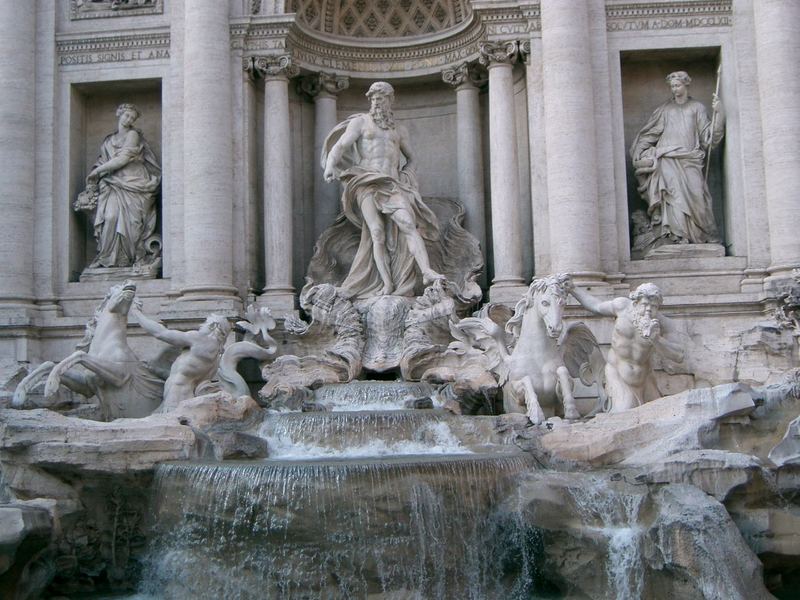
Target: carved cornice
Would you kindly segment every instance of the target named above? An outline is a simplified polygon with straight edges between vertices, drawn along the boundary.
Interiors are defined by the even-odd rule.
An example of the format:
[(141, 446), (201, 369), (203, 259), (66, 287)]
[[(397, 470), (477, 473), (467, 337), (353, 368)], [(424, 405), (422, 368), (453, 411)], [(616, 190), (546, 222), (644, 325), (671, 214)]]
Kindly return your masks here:
[(349, 87), (349, 78), (330, 73), (321, 72), (298, 79), (298, 92), (312, 98), (319, 96), (335, 96), (342, 91)]
[(485, 41), (480, 44), (480, 63), (488, 68), (499, 65), (513, 65), (517, 60), (519, 56), (520, 44), (515, 40), (501, 42), (495, 42)]
[(169, 29), (128, 34), (110, 35), (106, 32), (88, 36), (58, 36), (56, 42), (56, 50), (58, 58), (58, 64), (62, 66), (87, 64), (139, 61), (169, 59), (170, 39)]
[(442, 80), (456, 89), (463, 87), (461, 86), (479, 87), (485, 84), (488, 80), (485, 69), (480, 68), (474, 63), (463, 62), (452, 69), (447, 69), (442, 72)]
[(731, 27), (733, 22), (732, 0), (707, 0), (702, 2), (687, 0), (675, 0), (655, 2), (632, 2), (610, 0), (606, 7), (606, 24), (608, 32), (686, 29), (716, 27)]
[(277, 56), (254, 56), (243, 59), (243, 69), (253, 79), (288, 79), (299, 75), (299, 69), (293, 62), (292, 56), (288, 54)]

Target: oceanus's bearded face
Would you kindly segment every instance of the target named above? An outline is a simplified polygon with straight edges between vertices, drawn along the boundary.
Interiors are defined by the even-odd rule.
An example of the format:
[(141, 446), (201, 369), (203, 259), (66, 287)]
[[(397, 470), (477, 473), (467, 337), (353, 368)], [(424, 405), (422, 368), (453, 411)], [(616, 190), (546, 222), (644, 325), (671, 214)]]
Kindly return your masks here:
[(644, 338), (648, 339), (660, 332), (660, 323), (656, 317), (658, 312), (658, 303), (651, 302), (649, 298), (643, 297), (633, 302), (630, 308), (630, 319), (636, 329)]
[(370, 115), (377, 126), (383, 129), (390, 129), (395, 127), (395, 122), (390, 97), (382, 95), (375, 95), (371, 98)]

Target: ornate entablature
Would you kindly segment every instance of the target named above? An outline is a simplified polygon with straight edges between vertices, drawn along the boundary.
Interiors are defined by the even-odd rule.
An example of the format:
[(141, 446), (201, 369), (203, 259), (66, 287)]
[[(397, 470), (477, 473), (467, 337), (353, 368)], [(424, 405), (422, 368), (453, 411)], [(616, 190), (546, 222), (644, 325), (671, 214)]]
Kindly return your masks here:
[(141, 15), (163, 14), (163, 0), (70, 0), (70, 10), (69, 15), (71, 20)]
[(170, 34), (167, 28), (139, 33), (114, 35), (110, 35), (106, 32), (91, 37), (59, 36), (56, 45), (58, 65), (64, 66), (137, 61), (164, 60), (170, 58)]
[(618, 0), (608, 0), (606, 10), (607, 31), (612, 32), (659, 30), (690, 29), (716, 27), (732, 27), (733, 21), (732, 0), (683, 1), (651, 2), (622, 2)]

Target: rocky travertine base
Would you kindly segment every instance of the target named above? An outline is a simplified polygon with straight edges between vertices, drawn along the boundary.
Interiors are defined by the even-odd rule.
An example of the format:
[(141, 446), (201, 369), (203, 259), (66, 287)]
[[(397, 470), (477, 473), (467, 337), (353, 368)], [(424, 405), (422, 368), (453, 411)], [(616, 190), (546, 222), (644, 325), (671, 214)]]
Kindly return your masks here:
[[(531, 453), (537, 468), (523, 475), (495, 512), (507, 552), (493, 558), (504, 577), (518, 577), (527, 593), (550, 593), (574, 598), (639, 597), (722, 598), (767, 598), (764, 580), (776, 594), (790, 590), (800, 566), (800, 506), (800, 454), (788, 425), (800, 411), (795, 374), (780, 385), (756, 389), (735, 383), (665, 397), (633, 410), (569, 424), (554, 418), (540, 427), (530, 427), (523, 414), (494, 417), (448, 417), (441, 422), (464, 447), (492, 453), (511, 443)], [(192, 459), (260, 458), (269, 455), (268, 441), (258, 432), (265, 415), (251, 398), (214, 394), (187, 401), (174, 413), (102, 423), (67, 417), (48, 410), (0, 411), (0, 451), (5, 493), (0, 498), (13, 502), (12, 511), (33, 504), (43, 507), (54, 528), (23, 519), (16, 540), (50, 540), (42, 554), (10, 553), (4, 577), (22, 586), (24, 565), (34, 562), (37, 573), (55, 577), (49, 590), (61, 594), (100, 588), (123, 589), (137, 578), (149, 530), (150, 492), (156, 463)], [(352, 417), (337, 417), (336, 427), (364, 420), (355, 412)]]

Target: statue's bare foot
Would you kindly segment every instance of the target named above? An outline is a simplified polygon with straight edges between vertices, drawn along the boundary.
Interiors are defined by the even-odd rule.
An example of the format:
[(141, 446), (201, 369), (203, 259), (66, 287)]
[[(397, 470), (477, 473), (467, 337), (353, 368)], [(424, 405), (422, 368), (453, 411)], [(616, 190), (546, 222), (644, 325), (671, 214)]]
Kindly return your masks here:
[(423, 272), (423, 282), (426, 286), (431, 284), (438, 280), (441, 281), (446, 281), (446, 277), (443, 275), (430, 269)]
[(393, 287), (391, 284), (387, 283), (382, 287), (379, 293), (379, 295), (391, 295), (393, 292)]

